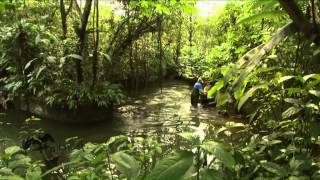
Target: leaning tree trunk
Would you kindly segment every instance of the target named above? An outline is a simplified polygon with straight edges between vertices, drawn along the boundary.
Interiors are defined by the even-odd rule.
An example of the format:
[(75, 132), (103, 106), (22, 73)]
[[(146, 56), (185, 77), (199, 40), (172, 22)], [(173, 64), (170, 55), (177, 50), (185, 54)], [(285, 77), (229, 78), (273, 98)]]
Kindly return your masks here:
[(234, 90), (236, 90), (241, 86), (243, 81), (250, 73), (260, 62), (262, 58), (281, 42), (284, 38), (291, 34), (298, 31), (296, 27), (293, 23), (289, 23), (283, 27), (278, 30), (266, 43), (260, 45), (253, 49), (252, 49), (239, 59), (238, 64), (233, 67), (227, 74), (225, 77), (225, 82), (226, 82), (237, 72), (239, 68), (244, 67), (246, 68), (241, 72), (241, 73), (239, 77), (235, 80), (233, 84)]

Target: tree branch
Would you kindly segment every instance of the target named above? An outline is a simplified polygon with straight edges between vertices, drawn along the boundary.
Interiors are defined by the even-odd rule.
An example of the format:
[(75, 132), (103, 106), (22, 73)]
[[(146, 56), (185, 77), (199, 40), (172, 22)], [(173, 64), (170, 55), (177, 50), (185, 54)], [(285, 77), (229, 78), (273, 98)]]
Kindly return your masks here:
[(280, 3), (284, 10), (288, 13), (290, 17), (293, 21), (295, 25), (299, 28), (299, 30), (303, 32), (304, 36), (312, 41), (318, 46), (320, 46), (320, 38), (318, 34), (316, 33), (315, 26), (312, 25), (304, 15), (302, 11), (301, 11), (296, 3), (292, 0), (279, 0)]

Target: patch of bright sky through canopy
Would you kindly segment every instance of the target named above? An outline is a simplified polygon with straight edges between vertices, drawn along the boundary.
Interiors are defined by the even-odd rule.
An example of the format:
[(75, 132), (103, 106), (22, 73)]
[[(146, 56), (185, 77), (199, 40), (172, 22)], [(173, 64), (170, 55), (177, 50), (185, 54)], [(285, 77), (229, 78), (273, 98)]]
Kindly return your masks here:
[(207, 17), (211, 15), (215, 15), (220, 10), (227, 4), (227, 1), (225, 0), (199, 0), (196, 5), (196, 6), (198, 9), (198, 14), (203, 17)]
[[(196, 4), (196, 6), (198, 10), (198, 15), (205, 18), (211, 15), (215, 15), (227, 4), (227, 0), (198, 0)], [(118, 1), (114, 0), (100, 0), (99, 3), (102, 4), (107, 4), (113, 6), (115, 9), (115, 13), (119, 15), (123, 15), (124, 14), (124, 10), (121, 8), (121, 4)], [(77, 0), (81, 7), (85, 2), (85, 0)], [(189, 0), (192, 1), (194, 0)]]

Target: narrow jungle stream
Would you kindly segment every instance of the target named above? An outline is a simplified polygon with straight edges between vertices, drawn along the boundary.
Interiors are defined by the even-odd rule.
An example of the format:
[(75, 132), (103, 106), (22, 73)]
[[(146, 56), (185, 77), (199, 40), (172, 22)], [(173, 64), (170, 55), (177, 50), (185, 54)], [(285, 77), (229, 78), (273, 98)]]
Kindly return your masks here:
[[(138, 93), (131, 97), (128, 103), (116, 109), (112, 119), (106, 119), (106, 122), (101, 123), (80, 125), (70, 124), (63, 124), (48, 120), (43, 119), (30, 127), (33, 128), (42, 128), (46, 133), (50, 133), (54, 138), (60, 141), (67, 138), (76, 136), (90, 142), (104, 142), (111, 136), (122, 134), (142, 134), (151, 133), (162, 133), (192, 125), (197, 125), (201, 122), (216, 124), (222, 124), (226, 121), (233, 121), (233, 119), (219, 115), (215, 108), (200, 108), (193, 110), (190, 109), (190, 93), (192, 87), (184, 82), (178, 81), (169, 81), (163, 85), (162, 92), (159, 86), (146, 88)], [(31, 116), (26, 113), (12, 110), (4, 114), (0, 114), (0, 138), (10, 138), (15, 141), (19, 141), (19, 131), (24, 125), (25, 119)]]

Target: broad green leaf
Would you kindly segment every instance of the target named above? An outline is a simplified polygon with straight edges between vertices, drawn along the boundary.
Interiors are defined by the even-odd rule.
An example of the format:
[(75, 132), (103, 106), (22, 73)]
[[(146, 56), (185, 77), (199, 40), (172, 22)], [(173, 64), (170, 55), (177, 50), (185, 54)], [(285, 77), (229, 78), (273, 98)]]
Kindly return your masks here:
[(139, 176), (140, 172), (140, 166), (138, 162), (131, 156), (127, 154), (124, 152), (119, 152), (112, 154), (111, 157), (117, 169), (124, 175), (129, 179), (134, 179)]
[(35, 44), (38, 45), (38, 44), (41, 40), (40, 34), (38, 34), (35, 39)]
[(11, 169), (14, 169), (20, 167), (28, 167), (30, 165), (31, 159), (28, 157), (25, 156), (16, 160), (12, 160), (8, 163), (8, 167)]
[(310, 177), (306, 176), (290, 176), (288, 180), (310, 180)]
[(127, 142), (129, 140), (128, 136), (122, 135), (118, 135), (120, 136), (114, 136), (109, 139), (106, 144), (108, 146), (112, 145), (113, 143), (122, 142)]
[(110, 56), (109, 55), (102, 52), (100, 52), (101, 55), (105, 57), (106, 60), (110, 63), (112, 63), (112, 60)]
[(71, 57), (75, 59), (82, 60), (83, 60), (83, 57), (77, 54), (70, 54), (66, 57)]
[(230, 121), (231, 122), (227, 122), (226, 121), (225, 126), (229, 128), (240, 127), (244, 127), (246, 126), (242, 123), (237, 123)]
[(23, 150), (18, 146), (12, 146), (10, 147), (9, 147), (5, 149), (5, 153), (11, 156), (19, 152), (23, 152)]
[(180, 180), (193, 165), (193, 156), (192, 152), (186, 151), (177, 151), (167, 156), (163, 159), (158, 162), (155, 167), (147, 177), (147, 180), (170, 180), (168, 179), (176, 180)]
[(24, 71), (28, 69), (32, 63), (33, 62), (38, 58), (36, 58), (31, 60), (25, 65), (24, 70)]
[(39, 167), (30, 167), (27, 171), (26, 176), (26, 180), (41, 180), (41, 168)]
[(304, 106), (307, 108), (317, 111), (319, 110), (319, 106), (313, 103), (308, 103)]
[(235, 90), (234, 94), (234, 98), (237, 100), (239, 100), (243, 95), (246, 88), (246, 86), (248, 82), (246, 80), (241, 87), (236, 90)]
[(238, 112), (244, 104), (252, 95), (253, 97), (254, 92), (259, 89), (268, 87), (265, 85), (258, 85), (251, 88), (251, 89), (247, 91), (243, 97), (241, 97), (240, 101), (239, 99), (238, 108)]
[(194, 145), (196, 145), (196, 146), (201, 144), (200, 138), (199, 134), (198, 136), (195, 132), (184, 132), (177, 134), (190, 142)]
[(288, 175), (288, 173), (286, 169), (275, 163), (271, 162), (263, 162), (265, 163), (261, 163), (261, 166), (268, 171), (281, 177), (287, 177)]
[(291, 104), (297, 105), (301, 105), (304, 103), (299, 99), (289, 98), (285, 98), (284, 101)]
[(311, 78), (319, 80), (320, 79), (320, 75), (318, 74), (311, 74), (303, 76), (303, 81), (305, 82)]
[(278, 83), (281, 83), (290, 79), (294, 78), (296, 76), (285, 76), (281, 77), (278, 81)]
[(320, 91), (314, 90), (309, 90), (309, 93), (315, 96), (320, 97)]
[(17, 175), (12, 175), (8, 176), (0, 176), (0, 180), (25, 180), (25, 179)]
[(202, 169), (200, 172), (200, 180), (223, 180), (224, 178), (223, 173), (215, 170), (209, 169)]
[(282, 113), (282, 118), (285, 119), (290, 117), (298, 113), (302, 110), (302, 108), (294, 106), (291, 107), (287, 109), (287, 110)]
[(224, 85), (224, 80), (219, 80), (221, 81), (216, 82), (214, 86), (208, 91), (207, 96), (209, 99), (212, 98), (215, 93), (221, 89)]
[(208, 141), (210, 142), (206, 142), (200, 147), (207, 151), (213, 154), (218, 159), (227, 167), (231, 169), (233, 169), (234, 165), (235, 165), (235, 161), (231, 153), (225, 150), (225, 148), (219, 143), (212, 141)]
[[(5, 175), (12, 175), (13, 174), (12, 169), (6, 167), (2, 167), (1, 169), (0, 167), (0, 173), (2, 176)], [(0, 163), (1, 165), (1, 160)]]
[(46, 66), (41, 66), (37, 72), (36, 77), (36, 79), (38, 79), (40, 75), (46, 68)]
[(47, 58), (48, 62), (53, 63), (55, 63), (57, 58), (53, 56), (48, 56)]

